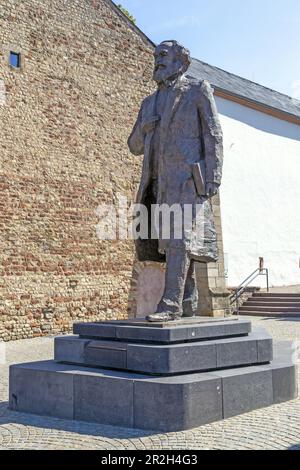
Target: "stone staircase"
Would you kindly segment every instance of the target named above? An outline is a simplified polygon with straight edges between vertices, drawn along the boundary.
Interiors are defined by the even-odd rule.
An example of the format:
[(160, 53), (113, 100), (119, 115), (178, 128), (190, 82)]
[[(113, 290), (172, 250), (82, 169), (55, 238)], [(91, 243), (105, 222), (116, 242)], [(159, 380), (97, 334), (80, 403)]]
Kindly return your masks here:
[(239, 314), (249, 316), (266, 316), (275, 317), (279, 316), (284, 317), (289, 317), (300, 316), (300, 293), (291, 293), (255, 292), (239, 309)]

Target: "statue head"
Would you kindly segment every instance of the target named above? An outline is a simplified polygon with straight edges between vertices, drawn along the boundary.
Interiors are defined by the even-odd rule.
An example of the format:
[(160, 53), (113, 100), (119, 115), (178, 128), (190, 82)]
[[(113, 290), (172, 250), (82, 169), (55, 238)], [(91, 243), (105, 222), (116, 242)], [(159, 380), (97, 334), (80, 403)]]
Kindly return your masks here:
[(156, 47), (154, 55), (155, 63), (153, 77), (154, 80), (159, 84), (163, 83), (167, 81), (172, 80), (185, 73), (190, 65), (190, 54), (189, 50), (184, 47), (174, 40), (168, 40), (164, 41)]

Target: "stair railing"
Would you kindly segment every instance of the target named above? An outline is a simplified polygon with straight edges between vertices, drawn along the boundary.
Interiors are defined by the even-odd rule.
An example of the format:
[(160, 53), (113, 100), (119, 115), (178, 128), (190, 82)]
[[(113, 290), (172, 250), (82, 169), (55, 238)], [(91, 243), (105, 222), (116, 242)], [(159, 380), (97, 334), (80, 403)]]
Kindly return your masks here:
[(238, 315), (239, 311), (239, 300), (242, 295), (245, 291), (248, 286), (259, 276), (266, 276), (267, 293), (268, 291), (269, 293), (269, 269), (262, 267), (261, 263), (259, 268), (258, 268), (252, 273), (235, 289), (234, 293), (231, 297), (231, 304), (236, 303), (236, 312)]

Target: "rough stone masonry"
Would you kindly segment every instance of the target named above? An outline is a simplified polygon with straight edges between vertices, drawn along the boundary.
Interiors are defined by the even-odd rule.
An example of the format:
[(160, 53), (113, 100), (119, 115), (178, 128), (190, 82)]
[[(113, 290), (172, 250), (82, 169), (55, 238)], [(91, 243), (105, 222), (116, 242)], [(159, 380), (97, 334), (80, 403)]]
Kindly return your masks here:
[[(0, 338), (6, 340), (29, 337), (69, 330), (73, 321), (80, 318), (96, 319), (127, 316), (134, 253), (131, 242), (101, 242), (96, 235), (97, 216), (94, 211), (100, 203), (112, 203), (113, 195), (117, 190), (131, 200), (139, 180), (140, 158), (129, 155), (126, 143), (129, 131), (143, 96), (152, 89), (152, 47), (107, 1), (75, 0), (68, 2), (61, 0), (46, 2), (39, 0), (0, 0), (1, 77), (6, 88), (6, 103), (0, 106), (1, 137), (0, 202)], [(9, 65), (9, 51), (21, 53), (21, 69), (15, 69)]]
[[(132, 241), (103, 242), (97, 238), (96, 227), (98, 220), (95, 210), (100, 204), (111, 203), (116, 192), (126, 195), (130, 201), (134, 198), (140, 176), (141, 158), (130, 155), (126, 142), (143, 97), (155, 88), (152, 81), (153, 45), (133, 27), (109, 0), (54, 0), (46, 2), (42, 0), (0, 0), (0, 65), (2, 85), (5, 89), (6, 99), (0, 101), (0, 316), (0, 338), (5, 341), (69, 331), (74, 320), (87, 320), (125, 318), (133, 306), (134, 291), (137, 273)], [(14, 68), (9, 65), (9, 52), (20, 53), (21, 68)]]

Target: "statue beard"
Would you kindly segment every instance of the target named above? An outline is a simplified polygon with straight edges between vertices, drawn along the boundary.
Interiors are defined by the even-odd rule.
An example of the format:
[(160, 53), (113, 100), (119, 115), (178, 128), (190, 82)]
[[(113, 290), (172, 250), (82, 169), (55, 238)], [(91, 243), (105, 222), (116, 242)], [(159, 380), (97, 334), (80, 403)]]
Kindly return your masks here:
[(172, 66), (155, 68), (153, 75), (153, 79), (158, 85), (165, 84), (174, 80), (184, 73), (185, 72), (183, 64), (180, 62), (175, 62)]

